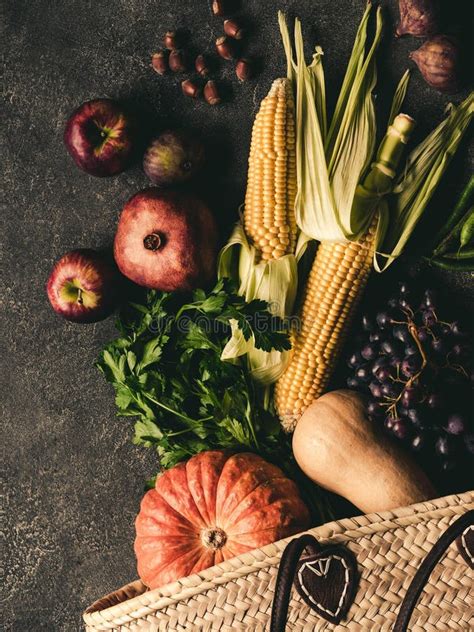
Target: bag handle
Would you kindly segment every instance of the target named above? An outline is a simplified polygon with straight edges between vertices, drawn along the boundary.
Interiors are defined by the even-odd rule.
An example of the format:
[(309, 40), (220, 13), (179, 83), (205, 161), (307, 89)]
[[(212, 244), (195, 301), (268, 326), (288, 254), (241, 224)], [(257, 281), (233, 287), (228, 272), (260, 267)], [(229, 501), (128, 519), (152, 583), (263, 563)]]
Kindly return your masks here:
[[(449, 526), (426, 556), (411, 582), (401, 605), (394, 627), (392, 632), (406, 632), (413, 612), (422, 591), (436, 565), (440, 560), (452, 542), (458, 538), (466, 529), (474, 524), (474, 510), (469, 510)], [(303, 551), (307, 548), (312, 556), (323, 549), (315, 537), (309, 534), (304, 535), (291, 541), (285, 549), (282, 555), (277, 576), (271, 615), (270, 632), (285, 632), (291, 591), (297, 566)]]
[(474, 510), (470, 510), (464, 514), (448, 527), (426, 556), (409, 586), (399, 611), (398, 616), (392, 632), (406, 632), (413, 612), (417, 602), (432, 572), (451, 544), (470, 526), (474, 524)]
[(303, 552), (307, 547), (312, 555), (323, 549), (314, 536), (309, 534), (305, 534), (291, 541), (286, 547), (283, 552), (280, 563), (276, 581), (271, 615), (270, 632), (285, 632), (286, 628), (287, 616), (292, 585), (298, 562)]

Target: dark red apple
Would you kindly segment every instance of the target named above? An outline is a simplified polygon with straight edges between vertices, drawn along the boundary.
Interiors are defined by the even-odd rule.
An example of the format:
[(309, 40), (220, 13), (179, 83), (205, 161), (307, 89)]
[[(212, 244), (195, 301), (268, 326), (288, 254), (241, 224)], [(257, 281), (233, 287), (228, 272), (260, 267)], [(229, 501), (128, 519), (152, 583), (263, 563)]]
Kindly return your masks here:
[(64, 135), (64, 141), (67, 149), (74, 160), (77, 166), (89, 174), (101, 177), (110, 176), (122, 172), (129, 164), (134, 146), (136, 131), (133, 118), (123, 108), (118, 102), (106, 98), (89, 101), (84, 103), (72, 113), (67, 123)]
[(157, 188), (148, 188), (134, 195), (126, 204), (120, 217), (114, 244), (114, 254), (117, 265), (123, 274), (139, 285), (164, 291), (189, 290), (200, 286), (209, 281), (215, 272), (215, 265), (217, 238), (217, 230), (214, 218), (207, 206), (200, 200), (188, 193), (171, 190), (164, 191)]
[(119, 276), (114, 266), (107, 261), (101, 254), (91, 249), (79, 249), (68, 252), (56, 262), (49, 277), (46, 288), (49, 300), (55, 312), (69, 320), (84, 323), (96, 322), (108, 316), (116, 306), (118, 292)]

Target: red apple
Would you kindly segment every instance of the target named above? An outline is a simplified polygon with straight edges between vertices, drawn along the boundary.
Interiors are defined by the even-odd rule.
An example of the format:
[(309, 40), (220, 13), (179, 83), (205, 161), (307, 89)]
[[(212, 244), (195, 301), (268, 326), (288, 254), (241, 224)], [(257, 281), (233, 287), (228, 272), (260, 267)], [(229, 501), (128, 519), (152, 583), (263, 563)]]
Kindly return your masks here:
[(188, 193), (171, 190), (164, 191), (158, 188), (148, 188), (134, 195), (126, 204), (120, 217), (114, 244), (114, 254), (117, 265), (123, 274), (139, 285), (164, 291), (189, 290), (205, 284), (215, 274), (215, 265), (217, 238), (217, 230), (214, 218), (207, 206), (200, 200)]
[(135, 127), (132, 117), (115, 101), (108, 99), (97, 99), (84, 103), (72, 113), (67, 123), (64, 135), (64, 141), (67, 149), (78, 167), (92, 175), (101, 177), (110, 176), (122, 172), (129, 164), (134, 147)]
[(49, 277), (46, 288), (49, 300), (55, 312), (69, 320), (84, 323), (95, 322), (103, 319), (113, 311), (117, 300), (118, 274), (114, 267), (99, 253), (90, 249), (79, 249), (68, 252), (56, 262)]

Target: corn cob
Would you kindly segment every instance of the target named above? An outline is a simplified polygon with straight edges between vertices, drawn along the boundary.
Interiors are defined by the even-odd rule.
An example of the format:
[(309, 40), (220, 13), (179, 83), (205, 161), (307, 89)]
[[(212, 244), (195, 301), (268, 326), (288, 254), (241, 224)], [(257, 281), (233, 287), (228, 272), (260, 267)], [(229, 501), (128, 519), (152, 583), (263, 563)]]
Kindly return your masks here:
[(286, 254), (294, 253), (297, 230), (294, 209), (296, 189), (295, 124), (294, 104), (290, 80), (280, 77), (274, 81), (268, 94), (263, 100), (254, 122), (249, 158), (248, 178), (244, 212), (244, 226), (247, 236), (257, 250), (258, 258), (266, 260), (277, 259)]
[(414, 120), (400, 113), (394, 120), (380, 146), (371, 169), (356, 191), (352, 208), (368, 214), (374, 214), (371, 225), (360, 241), (331, 242), (321, 241), (306, 286), (300, 318), (300, 330), (292, 338), (293, 351), (289, 365), (275, 385), (275, 405), (283, 427), (291, 432), (306, 408), (323, 393), (328, 384), (342, 348), (351, 320), (361, 296), (372, 267), (378, 218), (378, 213), (374, 211), (383, 195), (390, 191), (404, 147), (414, 126)]
[(293, 430), (299, 418), (310, 404), (323, 393), (327, 386), (346, 336), (350, 321), (360, 299), (372, 266), (374, 247), (376, 223), (373, 223), (363, 239), (358, 242), (322, 242), (319, 247), (307, 281), (301, 312), (300, 331), (292, 337), (293, 351), (290, 363), (285, 372), (275, 385), (275, 405), (283, 426), (288, 432)]

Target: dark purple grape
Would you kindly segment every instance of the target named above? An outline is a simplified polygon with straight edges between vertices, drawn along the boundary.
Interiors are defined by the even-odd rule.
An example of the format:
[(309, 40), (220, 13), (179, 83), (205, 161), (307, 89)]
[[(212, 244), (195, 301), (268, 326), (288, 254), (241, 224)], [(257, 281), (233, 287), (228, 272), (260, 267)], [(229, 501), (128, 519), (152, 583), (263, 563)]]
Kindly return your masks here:
[(390, 379), (391, 375), (391, 370), (387, 367), (382, 367), (384, 366), (377, 368), (374, 374), (378, 381), (382, 383), (386, 382)]
[(372, 367), (372, 373), (375, 375), (378, 369), (383, 367), (386, 368), (387, 366), (387, 360), (384, 356), (380, 356), (373, 362)]
[(437, 393), (430, 393), (426, 399), (426, 405), (430, 408), (434, 410), (438, 409), (442, 409), (444, 405), (444, 401), (442, 397), (442, 396)]
[(420, 410), (414, 408), (410, 408), (406, 411), (406, 415), (415, 427), (422, 429), (426, 426), (426, 422), (424, 417)]
[(443, 472), (450, 472), (454, 470), (456, 466), (456, 465), (455, 461), (448, 459), (443, 459), (441, 464), (441, 468)]
[(385, 339), (387, 337), (380, 331), (374, 331), (369, 334), (369, 342), (373, 343), (375, 342), (379, 342)]
[(449, 417), (445, 426), (445, 430), (452, 435), (461, 435), (465, 432), (466, 424), (464, 418), (458, 414), (454, 414)]
[(450, 324), (450, 329), (453, 335), (457, 337), (463, 337), (465, 334), (462, 328), (459, 323), (460, 322), (455, 321)]
[(404, 281), (403, 281), (399, 283), (399, 291), (400, 295), (407, 297), (410, 293), (409, 284)]
[(405, 297), (403, 296), (399, 299), (398, 303), (399, 305), (402, 309), (410, 311), (411, 309), (409, 300)]
[(359, 389), (360, 385), (359, 381), (355, 378), (353, 377), (349, 377), (346, 381), (348, 388), (353, 389)]
[(404, 351), (406, 357), (410, 357), (418, 354), (419, 352), (418, 348), (414, 345), (411, 345), (409, 344), (405, 346)]
[(377, 382), (371, 382), (369, 385), (369, 389), (373, 397), (380, 399), (383, 395), (382, 388)]
[(464, 444), (465, 442), (466, 449), (469, 453), (474, 455), (474, 433), (464, 434)]
[(417, 451), (421, 451), (425, 446), (426, 441), (425, 437), (423, 433), (418, 433), (412, 438), (411, 442), (411, 446), (413, 450)]
[(451, 329), (449, 325), (444, 323), (441, 323), (440, 326), (440, 332), (442, 335), (447, 337), (451, 333)]
[(457, 343), (456, 345), (455, 343), (450, 351), (450, 355), (457, 358), (462, 356), (463, 354), (463, 347), (461, 344)]
[(398, 307), (398, 298), (394, 297), (392, 297), (388, 302), (388, 306), (393, 309), (394, 308)]
[(420, 401), (420, 392), (419, 388), (415, 387), (409, 387), (404, 389), (401, 398), (401, 404), (406, 408), (411, 408)]
[(424, 325), (429, 328), (433, 327), (435, 325), (437, 321), (436, 316), (432, 310), (431, 309), (427, 309), (422, 311), (422, 320)]
[(362, 364), (363, 360), (360, 354), (358, 353), (354, 353), (348, 358), (347, 363), (350, 368), (356, 368)]
[(369, 367), (365, 364), (358, 367), (355, 373), (355, 377), (360, 381), (366, 382), (370, 379), (371, 373)]
[(388, 312), (379, 312), (376, 317), (377, 325), (378, 323), (379, 327), (383, 329), (389, 326), (391, 322), (391, 320), (390, 316)]
[(367, 410), (368, 414), (372, 417), (377, 417), (381, 416), (385, 414), (385, 410), (378, 402), (374, 400), (370, 400), (367, 405)]
[(408, 437), (408, 427), (405, 421), (401, 419), (397, 419), (395, 420), (394, 421), (392, 431), (394, 435), (398, 438), (402, 440)]
[(396, 399), (400, 393), (401, 388), (399, 384), (392, 382), (387, 382), (382, 384), (382, 392), (384, 396), (390, 399)]
[(394, 338), (404, 343), (410, 342), (412, 339), (412, 337), (408, 330), (408, 327), (404, 325), (398, 325), (393, 328), (393, 332), (392, 333)]
[(443, 339), (441, 338), (436, 338), (432, 340), (431, 346), (434, 352), (438, 354), (441, 354), (446, 353), (446, 345)]
[(424, 328), (420, 328), (419, 330), (418, 328), (417, 334), (420, 342), (425, 342), (432, 337), (430, 335)]
[(397, 355), (392, 356), (390, 362), (390, 366), (397, 368), (401, 365), (403, 359), (402, 356), (397, 354)]
[(454, 344), (450, 352), (450, 356), (454, 356), (458, 362), (467, 360), (469, 364), (469, 360), (471, 357), (471, 346), (464, 344)]
[(371, 332), (374, 330), (374, 325), (370, 319), (367, 315), (363, 315), (362, 318), (362, 327), (364, 331)]
[(448, 456), (453, 452), (453, 447), (450, 441), (447, 436), (441, 435), (437, 440), (435, 444), (435, 449), (437, 453), (441, 456)]
[(395, 421), (392, 417), (388, 416), (384, 421), (384, 425), (387, 430), (392, 431)]
[(436, 306), (436, 296), (434, 291), (429, 289), (425, 291), (424, 295), (424, 299), (422, 305), (426, 306), (428, 308), (435, 308)]
[(382, 342), (381, 347), (382, 351), (386, 354), (390, 356), (398, 356), (400, 353), (400, 346), (394, 341), (388, 341), (388, 340)]
[(420, 363), (418, 359), (412, 356), (412, 357), (406, 359), (402, 362), (401, 366), (401, 370), (404, 375), (409, 378), (416, 374), (420, 367)]
[(368, 344), (363, 347), (361, 351), (361, 357), (368, 361), (373, 360), (378, 357), (378, 351), (377, 347), (373, 344)]

